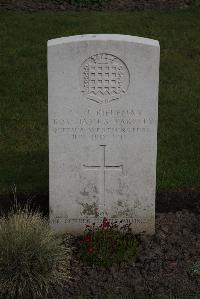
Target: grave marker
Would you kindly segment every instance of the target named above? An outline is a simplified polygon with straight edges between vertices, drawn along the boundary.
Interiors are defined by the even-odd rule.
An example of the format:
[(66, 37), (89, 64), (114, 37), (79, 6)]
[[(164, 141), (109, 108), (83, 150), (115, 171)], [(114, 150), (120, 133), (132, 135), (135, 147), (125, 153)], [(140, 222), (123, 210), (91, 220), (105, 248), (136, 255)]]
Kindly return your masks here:
[(49, 175), (50, 197), (50, 221), (53, 228), (58, 231), (66, 231), (76, 234), (82, 233), (87, 223), (101, 223), (103, 216), (124, 223), (131, 223), (132, 230), (136, 233), (144, 231), (149, 234), (155, 233), (155, 196), (156, 174), (157, 132), (159, 66), (159, 44), (156, 40), (123, 35), (82, 35), (55, 39), (48, 42), (48, 87), (49, 109)]

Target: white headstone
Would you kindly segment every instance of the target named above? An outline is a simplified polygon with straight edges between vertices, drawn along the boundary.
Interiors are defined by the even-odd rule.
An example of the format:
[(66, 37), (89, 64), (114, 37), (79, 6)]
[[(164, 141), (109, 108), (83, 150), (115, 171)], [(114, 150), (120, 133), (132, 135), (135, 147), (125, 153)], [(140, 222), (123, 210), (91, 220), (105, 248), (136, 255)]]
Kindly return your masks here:
[(73, 234), (79, 234), (83, 232), (85, 224), (100, 223), (104, 217), (124, 223), (130, 223), (134, 233), (139, 233), (144, 231), (148, 234), (154, 233), (155, 227), (155, 196), (156, 174), (157, 133), (158, 97), (159, 69), (159, 43), (155, 40), (131, 36), (106, 34), (64, 37), (48, 41), (48, 88), (49, 110), (49, 158), (50, 214), (50, 222), (53, 228), (58, 231), (67, 231)]

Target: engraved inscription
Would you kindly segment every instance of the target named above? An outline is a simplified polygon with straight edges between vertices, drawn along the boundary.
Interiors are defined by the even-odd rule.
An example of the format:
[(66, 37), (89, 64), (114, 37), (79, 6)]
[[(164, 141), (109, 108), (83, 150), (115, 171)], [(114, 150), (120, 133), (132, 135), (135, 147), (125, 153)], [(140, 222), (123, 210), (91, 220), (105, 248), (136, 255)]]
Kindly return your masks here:
[[(93, 223), (97, 224), (101, 224), (103, 220), (103, 218), (102, 217), (94, 218), (71, 218), (58, 216), (56, 217), (55, 215), (55, 217), (51, 219), (51, 223), (56, 224), (64, 224), (68, 223), (81, 224), (93, 224)], [(147, 224), (149, 220), (150, 219), (142, 218), (111, 218), (109, 217), (108, 219), (111, 223), (112, 221), (114, 222), (120, 224), (118, 225), (130, 224), (130, 223), (135, 225), (140, 224)]]
[(148, 135), (154, 129), (155, 119), (154, 115), (146, 115), (140, 111), (128, 110), (102, 109), (87, 109), (78, 115), (78, 119), (76, 116), (76, 112), (70, 108), (67, 118), (63, 119), (56, 118), (52, 120), (53, 132), (58, 135), (67, 135), (67, 137), (74, 141), (86, 139), (94, 141), (94, 140), (99, 141), (105, 143), (112, 138), (113, 139), (124, 140), (134, 136), (144, 134)]
[(81, 92), (87, 99), (100, 104), (107, 103), (120, 99), (123, 94), (125, 94), (129, 86), (130, 76), (129, 71), (127, 67), (123, 61), (117, 57), (110, 54), (103, 53), (101, 54), (97, 54), (92, 56), (83, 62), (80, 69), (80, 78)]
[(101, 184), (100, 189), (101, 199), (100, 197), (101, 202), (101, 206), (103, 207), (104, 210), (106, 197), (105, 195), (106, 189), (106, 171), (109, 170), (119, 170), (123, 171), (123, 166), (122, 164), (118, 165), (107, 165), (106, 162), (106, 145), (100, 145), (101, 149), (101, 164), (99, 165), (85, 165), (84, 163), (83, 168), (84, 166), (85, 170), (99, 170), (101, 174), (100, 182)]

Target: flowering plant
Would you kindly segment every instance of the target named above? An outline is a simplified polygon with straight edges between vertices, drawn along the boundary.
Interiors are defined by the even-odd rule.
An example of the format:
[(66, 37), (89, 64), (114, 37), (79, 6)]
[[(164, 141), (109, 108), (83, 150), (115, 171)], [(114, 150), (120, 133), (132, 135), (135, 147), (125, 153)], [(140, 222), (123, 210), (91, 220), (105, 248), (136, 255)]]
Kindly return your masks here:
[(96, 265), (101, 266), (108, 267), (115, 263), (125, 262), (135, 257), (137, 253), (138, 243), (136, 239), (132, 233), (131, 234), (130, 224), (126, 225), (120, 227), (116, 220), (116, 222), (111, 222), (106, 218), (104, 216), (102, 223), (97, 227), (94, 222), (92, 225), (86, 225), (83, 237), (80, 241), (81, 257), (84, 261), (91, 265)]

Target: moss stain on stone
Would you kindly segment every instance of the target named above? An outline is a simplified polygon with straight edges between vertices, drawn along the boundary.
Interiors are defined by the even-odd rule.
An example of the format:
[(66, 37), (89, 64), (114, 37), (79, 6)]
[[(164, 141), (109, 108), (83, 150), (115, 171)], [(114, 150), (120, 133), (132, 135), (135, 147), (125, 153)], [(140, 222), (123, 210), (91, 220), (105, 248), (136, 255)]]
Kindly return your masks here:
[(83, 210), (81, 214), (85, 216), (93, 216), (98, 217), (98, 210), (97, 205), (94, 201), (92, 204), (84, 203), (80, 203), (80, 204), (83, 208)]

